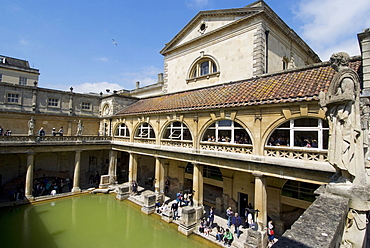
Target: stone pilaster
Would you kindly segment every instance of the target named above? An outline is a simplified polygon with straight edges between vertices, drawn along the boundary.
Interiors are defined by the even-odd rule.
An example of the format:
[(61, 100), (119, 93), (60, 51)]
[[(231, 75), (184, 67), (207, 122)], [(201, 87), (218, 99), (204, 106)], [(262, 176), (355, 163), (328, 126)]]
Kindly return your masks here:
[(109, 172), (109, 183), (110, 185), (115, 184), (115, 183), (117, 179), (116, 173), (117, 167), (117, 151), (113, 150), (110, 150), (110, 157)]
[(137, 165), (138, 167), (137, 156), (139, 155), (132, 153), (130, 153), (129, 164), (129, 182), (132, 183), (133, 181), (137, 181)]
[(73, 186), (72, 191), (73, 193), (77, 192), (81, 192), (80, 185), (80, 165), (81, 155), (81, 151), (76, 151), (75, 156), (75, 166), (74, 173)]
[(28, 153), (27, 158), (27, 170), (26, 174), (25, 191), (25, 195), (28, 199), (32, 197), (33, 181), (34, 160), (34, 153)]
[(203, 167), (200, 165), (196, 163), (193, 163), (194, 167), (193, 174), (193, 197), (194, 205), (195, 207), (202, 206), (203, 206)]
[(266, 179), (263, 175), (259, 174), (253, 174), (255, 177), (255, 195), (254, 193), (255, 201), (255, 209), (259, 211), (255, 216), (255, 221), (257, 224), (260, 231), (265, 229), (267, 225), (267, 198), (266, 183)]

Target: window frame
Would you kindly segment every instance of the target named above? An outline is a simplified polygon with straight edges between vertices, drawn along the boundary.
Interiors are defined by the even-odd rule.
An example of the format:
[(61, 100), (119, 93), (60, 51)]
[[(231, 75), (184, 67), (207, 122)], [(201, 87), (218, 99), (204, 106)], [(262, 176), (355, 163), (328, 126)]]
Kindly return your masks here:
[[(162, 140), (167, 140), (186, 141), (192, 141), (193, 139), (190, 131), (187, 125), (180, 121), (173, 121), (166, 126), (164, 131), (163, 133)], [(186, 134), (187, 131), (190, 136), (190, 139), (187, 139), (188, 136)], [(176, 133), (179, 135), (177, 137), (173, 135)], [(181, 125), (177, 126), (176, 125), (174, 125), (179, 123)], [(169, 137), (164, 137), (167, 136)]]
[(207, 78), (208, 79), (211, 77), (219, 76), (220, 74), (220, 67), (216, 60), (212, 57), (208, 55), (203, 55), (203, 56), (194, 61), (190, 67), (190, 70), (189, 70), (187, 82), (194, 81), (201, 79)]
[(115, 136), (118, 137), (122, 137), (129, 138), (130, 136), (130, 131), (126, 124), (125, 123), (121, 123), (116, 127)]
[(146, 122), (142, 122), (137, 128), (135, 132), (135, 136), (133, 137), (140, 139), (155, 139), (155, 134), (154, 130), (150, 124), (151, 123)]
[[(273, 136), (275, 132), (280, 130), (289, 133), (289, 140), (287, 145), (283, 145), (284, 147), (293, 148), (303, 148), (312, 149), (327, 150), (328, 148), (324, 148), (324, 143), (326, 147), (328, 146), (329, 127), (327, 121), (325, 126), (325, 120), (318, 118), (307, 117), (305, 118), (297, 118), (286, 121), (273, 130), (269, 136), (266, 142), (266, 146), (274, 147), (278, 147), (281, 145), (269, 145), (270, 140)], [(313, 147), (299, 146), (295, 145), (296, 143), (296, 137), (298, 137), (296, 134), (300, 132), (305, 133), (311, 132), (312, 134), (315, 133), (317, 134), (317, 147)], [(295, 121), (304, 119), (312, 119), (317, 120), (317, 126), (299, 126), (295, 125)], [(327, 133), (327, 137), (325, 141), (325, 131)], [(287, 124), (287, 126), (282, 126)]]
[(51, 108), (60, 108), (60, 100), (59, 98), (49, 97), (47, 101), (47, 106)]
[(28, 81), (27, 77), (24, 77), (20, 76), (19, 79), (19, 85), (27, 86), (28, 85), (27, 82)]
[[(202, 138), (202, 142), (207, 142), (209, 133), (208, 130), (214, 130), (214, 137), (215, 141), (211, 141), (211, 142), (220, 143), (241, 144), (252, 145), (252, 141), (250, 135), (246, 129), (240, 124), (237, 122), (233, 120), (227, 119), (221, 119), (223, 120), (219, 120), (215, 121), (208, 126), (204, 133)], [(238, 133), (238, 129), (240, 133), (241, 132), (242, 132), (243, 138), (247, 138), (247, 143), (242, 143), (236, 142), (235, 138)], [(225, 132), (230, 132), (230, 134), (229, 141), (222, 141), (222, 137), (223, 137)]]
[[(82, 102), (81, 105), (81, 110), (86, 111), (91, 111), (92, 110), (91, 106), (91, 102)], [(86, 108), (86, 105), (88, 105), (88, 108)]]
[[(7, 104), (20, 105), (21, 103), (21, 94), (17, 92), (7, 92), (6, 95), (6, 100)], [(14, 99), (15, 100), (10, 100), (10, 99)]]

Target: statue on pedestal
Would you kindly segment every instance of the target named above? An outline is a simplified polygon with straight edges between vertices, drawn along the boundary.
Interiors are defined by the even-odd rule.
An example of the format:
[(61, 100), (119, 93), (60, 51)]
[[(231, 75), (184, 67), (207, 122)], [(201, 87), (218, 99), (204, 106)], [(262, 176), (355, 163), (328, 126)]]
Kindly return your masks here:
[(336, 171), (336, 176), (332, 179), (336, 182), (354, 182), (355, 179), (358, 183), (364, 182), (365, 176), (365, 172), (361, 124), (360, 115), (361, 117), (360, 102), (360, 87), (358, 74), (348, 66), (349, 60), (349, 55), (343, 52), (332, 54), (330, 59), (332, 68), (337, 71), (332, 80), (327, 93), (321, 92), (319, 96), (321, 106), (326, 112), (327, 119), (329, 123), (330, 133), (329, 141), (328, 158), (329, 163), (335, 167)]
[(80, 119), (77, 125), (77, 131), (76, 136), (82, 136), (84, 125), (83, 127), (82, 123)]
[(31, 118), (28, 122), (28, 134), (29, 136), (33, 136), (34, 134), (34, 132), (35, 122), (33, 117), (31, 117)]

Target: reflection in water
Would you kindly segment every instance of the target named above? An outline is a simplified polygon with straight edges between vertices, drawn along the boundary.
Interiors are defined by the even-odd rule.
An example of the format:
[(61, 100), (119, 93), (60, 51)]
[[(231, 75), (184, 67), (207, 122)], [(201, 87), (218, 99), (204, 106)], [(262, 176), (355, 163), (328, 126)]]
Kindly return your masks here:
[(212, 247), (213, 244), (205, 243), (194, 237), (187, 237), (179, 233), (176, 225), (163, 222), (157, 215), (146, 215), (141, 212), (139, 207), (128, 201), (115, 201), (115, 195), (84, 195), (55, 201), (53, 205), (49, 202), (35, 205), (21, 206), (5, 210), (0, 210), (0, 247), (14, 247), (21, 248), (46, 247), (50, 248), (90, 247), (98, 248), (103, 247), (128, 247), (132, 248), (151, 247), (168, 247), (185, 248)]

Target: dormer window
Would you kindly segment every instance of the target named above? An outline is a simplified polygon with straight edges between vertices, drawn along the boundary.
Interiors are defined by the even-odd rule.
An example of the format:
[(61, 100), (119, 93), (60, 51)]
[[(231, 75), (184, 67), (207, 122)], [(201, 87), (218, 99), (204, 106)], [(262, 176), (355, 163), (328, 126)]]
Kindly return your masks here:
[(5, 63), (5, 57), (0, 57), (0, 63), (6, 64)]

